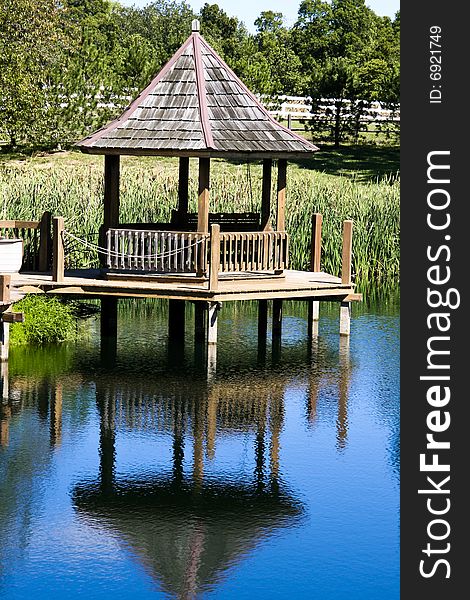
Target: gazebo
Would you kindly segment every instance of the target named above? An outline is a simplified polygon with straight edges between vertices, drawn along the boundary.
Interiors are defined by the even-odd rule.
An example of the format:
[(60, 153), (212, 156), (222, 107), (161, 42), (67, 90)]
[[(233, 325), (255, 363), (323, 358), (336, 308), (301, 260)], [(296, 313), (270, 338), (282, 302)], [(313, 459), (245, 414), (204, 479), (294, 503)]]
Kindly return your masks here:
[[(104, 218), (101, 239), (108, 252), (106, 265), (110, 270), (135, 272), (208, 275), (209, 262), (217, 263), (218, 272), (239, 273), (243, 272), (281, 274), (288, 264), (288, 236), (285, 230), (285, 204), (287, 160), (307, 157), (319, 149), (299, 135), (278, 123), (199, 33), (199, 23), (196, 19), (192, 25), (192, 33), (171, 59), (119, 118), (77, 144), (83, 152), (105, 155)], [(179, 157), (179, 180), (178, 207), (173, 211), (170, 223), (119, 224), (120, 155)], [(223, 214), (210, 212), (210, 160), (216, 158), (263, 161), (263, 181), (260, 213), (239, 213)], [(199, 164), (198, 207), (197, 215), (188, 212), (189, 157), (198, 158)], [(277, 160), (277, 190), (275, 223), (270, 222), (273, 160)], [(212, 252), (209, 233), (212, 227)]]

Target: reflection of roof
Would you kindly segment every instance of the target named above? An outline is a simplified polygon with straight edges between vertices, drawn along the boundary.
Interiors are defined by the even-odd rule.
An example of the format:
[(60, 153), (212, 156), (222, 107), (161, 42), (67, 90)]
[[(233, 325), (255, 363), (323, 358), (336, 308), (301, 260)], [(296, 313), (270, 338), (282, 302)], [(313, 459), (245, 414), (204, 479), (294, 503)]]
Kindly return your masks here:
[(193, 598), (196, 591), (202, 591), (215, 582), (222, 572), (236, 563), (261, 540), (278, 528), (296, 525), (302, 513), (301, 504), (285, 492), (273, 490), (259, 492), (243, 484), (233, 484), (205, 483), (198, 489), (185, 484), (176, 486), (168, 481), (157, 480), (147, 481), (123, 485), (117, 484), (112, 495), (101, 493), (98, 484), (76, 486), (74, 493), (75, 505), (81, 514), (117, 532), (128, 545), (151, 575), (160, 582), (165, 590), (179, 598)]
[(271, 117), (267, 111), (219, 56), (195, 30), (182, 46), (147, 87), (119, 118), (77, 144), (85, 152), (100, 153), (116, 152), (124, 154), (183, 155), (199, 156), (204, 155), (257, 155), (289, 158), (294, 155), (305, 156), (319, 149), (295, 133), (283, 127)]

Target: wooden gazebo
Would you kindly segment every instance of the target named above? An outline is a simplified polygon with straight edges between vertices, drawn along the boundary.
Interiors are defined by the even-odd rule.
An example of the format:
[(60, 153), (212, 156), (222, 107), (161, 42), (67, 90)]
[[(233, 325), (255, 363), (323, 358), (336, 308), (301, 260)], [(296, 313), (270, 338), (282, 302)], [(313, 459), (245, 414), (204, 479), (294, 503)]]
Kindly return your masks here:
[[(209, 269), (209, 262), (216, 263), (219, 272), (281, 273), (288, 266), (288, 237), (285, 231), (285, 199), (287, 159), (306, 158), (318, 148), (294, 132), (287, 129), (272, 118), (267, 111), (199, 33), (199, 21), (193, 21), (192, 34), (160, 72), (119, 118), (77, 144), (83, 152), (105, 155), (104, 228), (102, 239), (108, 248), (107, 267), (111, 270), (205, 275)], [(179, 157), (179, 202), (169, 224), (119, 224), (119, 205), (120, 155), (162, 156)], [(263, 183), (260, 213), (215, 214), (210, 212), (210, 160), (214, 157), (232, 159), (263, 160)], [(198, 211), (196, 215), (188, 212), (189, 157), (196, 157), (199, 161)], [(275, 223), (271, 222), (271, 196), (273, 160), (277, 160), (277, 198)], [(215, 226), (212, 232), (212, 253), (209, 234), (211, 225)], [(220, 253), (213, 250), (220, 245)]]
[[(277, 342), (281, 337), (283, 300), (309, 300), (309, 336), (317, 330), (319, 300), (340, 301), (340, 334), (349, 336), (351, 302), (362, 299), (355, 291), (352, 276), (352, 221), (343, 222), (342, 276), (321, 271), (321, 215), (313, 215), (310, 271), (289, 270), (289, 237), (285, 227), (287, 160), (310, 157), (317, 147), (274, 120), (256, 98), (200, 35), (198, 22), (194, 20), (191, 35), (162, 70), (119, 118), (78, 143), (78, 148), (87, 153), (104, 155), (104, 217), (98, 246), (68, 230), (62, 216), (54, 216), (52, 243), (40, 222), (4, 221), (3, 226), (39, 230), (41, 239), (39, 269), (32, 272), (15, 274), (10, 282), (14, 295), (34, 292), (65, 296), (100, 298), (102, 305), (102, 338), (116, 339), (117, 297), (169, 299), (169, 337), (184, 340), (184, 315), (186, 302), (195, 302), (195, 340), (206, 340), (212, 357), (217, 339), (217, 314), (223, 302), (251, 300), (259, 303), (258, 326), (259, 340), (265, 340), (267, 331), (268, 302), (272, 300), (272, 333)], [(120, 223), (120, 155), (178, 157), (179, 161), (178, 206), (173, 210), (168, 223)], [(263, 161), (263, 177), (259, 213), (210, 213), (210, 158)], [(101, 269), (65, 270), (67, 251), (63, 241), (68, 237), (102, 257)], [(0, 276), (0, 360), (8, 356), (8, 324), (13, 318), (7, 313), (12, 301), (9, 275)], [(198, 213), (189, 213), (189, 179), (190, 157), (199, 161)], [(275, 206), (271, 207), (273, 161), (277, 161), (277, 182)], [(53, 272), (46, 273), (50, 261)], [(52, 245), (52, 258), (49, 262), (49, 250)], [(216, 365), (212, 358), (206, 364)]]

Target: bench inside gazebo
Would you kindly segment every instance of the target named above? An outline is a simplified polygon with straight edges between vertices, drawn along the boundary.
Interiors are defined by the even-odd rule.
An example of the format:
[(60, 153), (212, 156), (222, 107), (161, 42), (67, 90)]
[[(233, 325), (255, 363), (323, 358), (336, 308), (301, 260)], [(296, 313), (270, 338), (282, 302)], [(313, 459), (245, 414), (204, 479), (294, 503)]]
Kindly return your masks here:
[[(209, 277), (209, 272), (220, 274), (281, 275), (288, 266), (289, 237), (285, 230), (285, 212), (287, 160), (307, 157), (318, 148), (274, 120), (256, 98), (200, 35), (198, 21), (194, 21), (192, 34), (161, 71), (119, 118), (79, 143), (78, 147), (84, 152), (105, 155), (104, 219), (100, 241), (107, 249), (105, 265), (109, 273), (169, 274), (173, 277), (177, 274)], [(169, 223), (119, 223), (120, 155), (179, 157), (179, 181), (178, 204), (174, 209)], [(263, 176), (261, 208), (260, 213), (214, 213), (210, 211), (210, 167), (212, 158), (244, 160), (263, 160)], [(198, 213), (188, 213), (190, 156), (198, 160)], [(277, 160), (277, 194), (272, 212), (272, 168)]]

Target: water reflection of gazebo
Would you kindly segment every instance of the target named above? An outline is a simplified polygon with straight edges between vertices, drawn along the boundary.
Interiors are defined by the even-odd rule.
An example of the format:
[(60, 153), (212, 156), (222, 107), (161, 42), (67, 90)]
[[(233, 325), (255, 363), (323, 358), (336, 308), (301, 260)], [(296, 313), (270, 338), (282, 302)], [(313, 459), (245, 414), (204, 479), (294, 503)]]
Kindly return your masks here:
[[(183, 384), (179, 381), (167, 380), (159, 386), (124, 378), (114, 383), (97, 383), (97, 405), (100, 415), (100, 473), (96, 481), (79, 483), (74, 490), (74, 502), (80, 515), (88, 522), (110, 530), (126, 543), (150, 575), (160, 582), (165, 590), (179, 598), (193, 598), (216, 581), (224, 571), (234, 565), (267, 536), (277, 530), (296, 525), (304, 512), (302, 506), (280, 477), (279, 435), (282, 427), (285, 378), (279, 378), (266, 388), (263, 382), (247, 384), (221, 382), (209, 385), (204, 382)], [(162, 475), (134, 475), (129, 481), (116, 475), (116, 433), (121, 430), (134, 431), (141, 429), (172, 436), (172, 467)], [(220, 434), (254, 433), (255, 466), (251, 476), (236, 471), (231, 473), (204, 475), (204, 453), (209, 459), (214, 455), (216, 430)], [(193, 467), (190, 476), (184, 473), (185, 438), (188, 432), (192, 438)], [(269, 439), (269, 453), (265, 445), (266, 431)]]

